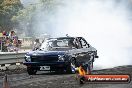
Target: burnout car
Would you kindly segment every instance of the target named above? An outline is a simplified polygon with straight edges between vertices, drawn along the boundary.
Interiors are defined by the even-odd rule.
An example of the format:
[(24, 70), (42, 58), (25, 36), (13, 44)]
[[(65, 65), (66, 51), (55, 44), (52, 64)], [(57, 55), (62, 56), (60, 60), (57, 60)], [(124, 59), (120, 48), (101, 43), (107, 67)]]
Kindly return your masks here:
[(92, 69), (94, 60), (96, 58), (98, 58), (97, 54), (97, 50), (93, 47), (82, 37), (59, 37), (57, 38), (50, 38), (44, 41), (41, 45), (40, 49), (35, 51), (31, 51), (26, 54), (25, 56), (25, 60), (24, 65), (28, 66), (27, 67), (27, 71), (29, 75), (37, 74), (35, 73), (38, 71), (55, 71), (71, 73), (75, 73), (75, 68), (80, 67), (78, 66), (87, 64), (90, 71)]

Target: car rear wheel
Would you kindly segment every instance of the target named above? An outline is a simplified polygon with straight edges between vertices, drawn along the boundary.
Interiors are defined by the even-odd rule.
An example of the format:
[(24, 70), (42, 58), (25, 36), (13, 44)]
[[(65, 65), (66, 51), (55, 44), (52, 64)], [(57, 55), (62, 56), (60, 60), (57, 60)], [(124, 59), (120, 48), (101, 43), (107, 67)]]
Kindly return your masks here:
[(27, 67), (27, 71), (29, 75), (35, 75), (37, 72), (38, 71), (30, 67)]
[(86, 66), (86, 72), (87, 74), (91, 74), (91, 73), (93, 69), (93, 62), (90, 63), (90, 64)]

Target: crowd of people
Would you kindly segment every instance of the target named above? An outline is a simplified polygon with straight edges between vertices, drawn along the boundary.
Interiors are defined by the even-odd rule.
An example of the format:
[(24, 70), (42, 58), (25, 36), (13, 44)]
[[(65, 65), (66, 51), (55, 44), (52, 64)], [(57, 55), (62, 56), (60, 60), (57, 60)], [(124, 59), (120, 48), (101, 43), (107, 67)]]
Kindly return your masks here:
[(0, 47), (2, 48), (0, 48), (2, 52), (9, 52), (18, 51), (21, 45), (21, 41), (19, 40), (17, 35), (16, 35), (15, 31), (8, 32), (4, 31), (1, 33), (0, 40)]

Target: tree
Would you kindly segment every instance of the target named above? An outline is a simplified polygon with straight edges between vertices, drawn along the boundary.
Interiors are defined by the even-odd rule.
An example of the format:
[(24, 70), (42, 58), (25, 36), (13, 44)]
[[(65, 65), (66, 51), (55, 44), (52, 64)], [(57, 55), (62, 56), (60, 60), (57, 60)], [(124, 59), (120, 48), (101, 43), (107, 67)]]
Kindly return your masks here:
[(19, 10), (23, 8), (22, 4), (21, 4), (20, 0), (1, 0), (0, 3), (0, 31), (7, 30), (5, 31), (9, 31), (13, 29), (14, 25), (14, 24), (11, 20), (11, 19), (15, 14), (16, 16), (16, 14)]
[(15, 23), (20, 25), (14, 26), (18, 29), (20, 30), (18, 31), (22, 31), (29, 34), (26, 35), (32, 34), (32, 31), (30, 30), (32, 25), (31, 25), (33, 21), (34, 23), (33, 18), (34, 15), (36, 10), (36, 6), (32, 5), (27, 6), (26, 8), (22, 8), (24, 9), (18, 11), (16, 15), (12, 17), (12, 19), (11, 20)]
[(38, 22), (38, 16), (39, 18), (41, 14), (42, 16), (40, 17), (45, 18), (45, 22), (46, 21), (49, 19), (45, 16), (49, 16), (49, 15), (54, 13), (55, 11), (55, 9), (58, 4), (57, 0), (41, 0), (37, 3), (31, 4), (18, 12), (17, 11), (17, 15), (15, 16), (13, 16), (12, 21), (18, 23), (19, 23), (19, 27), (17, 27), (21, 30), (24, 30), (22, 31), (28, 33), (25, 35), (32, 36), (32, 38), (35, 34), (34, 30), (35, 31), (36, 30), (35, 27), (36, 23), (35, 25), (36, 20), (36, 18)]

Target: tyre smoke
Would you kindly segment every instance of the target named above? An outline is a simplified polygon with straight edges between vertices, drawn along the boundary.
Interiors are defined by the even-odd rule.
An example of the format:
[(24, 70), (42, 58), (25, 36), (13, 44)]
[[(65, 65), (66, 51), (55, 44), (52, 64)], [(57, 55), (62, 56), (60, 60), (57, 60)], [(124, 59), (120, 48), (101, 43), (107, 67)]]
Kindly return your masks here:
[[(37, 31), (42, 30), (39, 32), (44, 33), (48, 33), (52, 35), (53, 37), (58, 36), (65, 36), (65, 34), (69, 34), (69, 36), (81, 36), (85, 38), (90, 44), (98, 50), (98, 53), (99, 57), (95, 62), (95, 69), (102, 68), (108, 68), (123, 65), (132, 65), (132, 56), (130, 52), (132, 51), (132, 40), (131, 19), (131, 8), (129, 4), (132, 4), (130, 0), (61, 0), (62, 4), (56, 8), (56, 12), (53, 14), (48, 16), (41, 13), (36, 14), (42, 19), (38, 19), (38, 17), (37, 18), (37, 20), (35, 24), (38, 30)], [(43, 19), (44, 21), (46, 16), (47, 22), (43, 21)]]
[(114, 0), (72, 0), (71, 2), (69, 1), (65, 7), (60, 8), (60, 9), (57, 14), (57, 15), (54, 20), (55, 27), (54, 35), (59, 35), (57, 36), (68, 34), (71, 36), (82, 36), (93, 46), (98, 49), (98, 54), (100, 58), (95, 61), (95, 69), (99, 68), (106, 68), (123, 65), (128, 65), (132, 64), (132, 61), (130, 55), (131, 55), (129, 50), (128, 49), (132, 48), (132, 40), (131, 31), (130, 15), (129, 11), (130, 11), (126, 5), (128, 3), (120, 0), (122, 2), (117, 2)]

